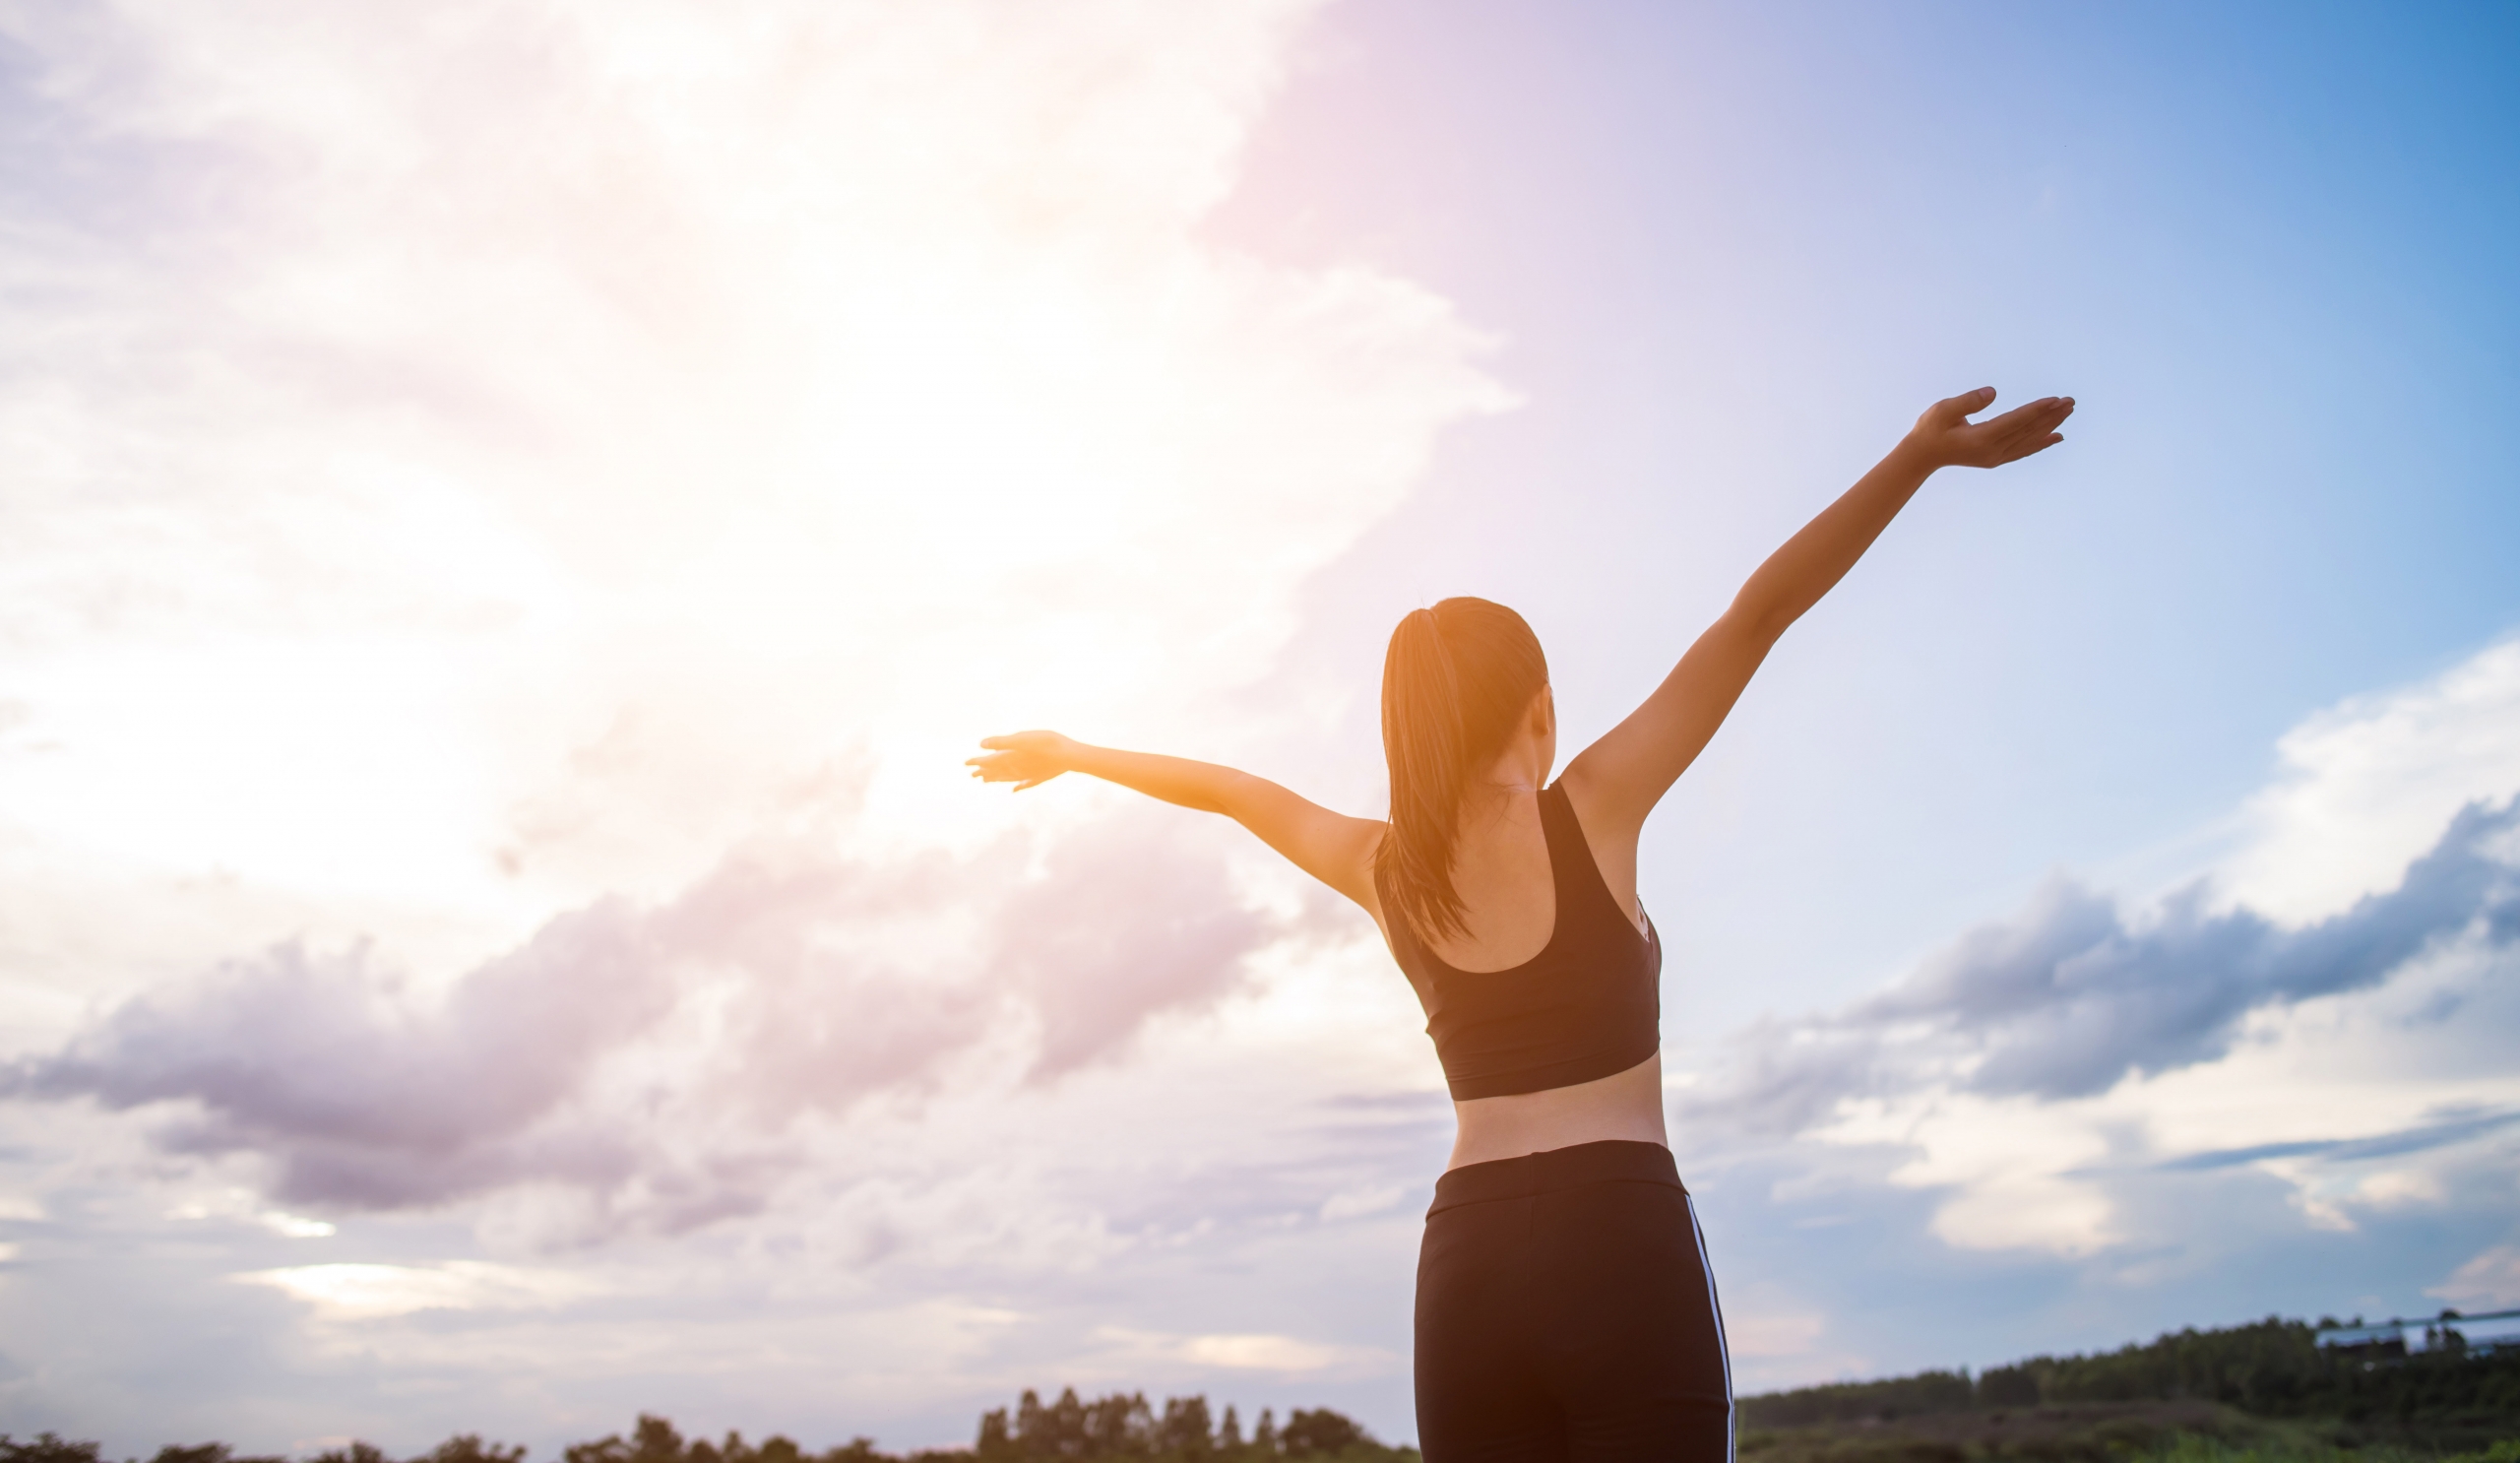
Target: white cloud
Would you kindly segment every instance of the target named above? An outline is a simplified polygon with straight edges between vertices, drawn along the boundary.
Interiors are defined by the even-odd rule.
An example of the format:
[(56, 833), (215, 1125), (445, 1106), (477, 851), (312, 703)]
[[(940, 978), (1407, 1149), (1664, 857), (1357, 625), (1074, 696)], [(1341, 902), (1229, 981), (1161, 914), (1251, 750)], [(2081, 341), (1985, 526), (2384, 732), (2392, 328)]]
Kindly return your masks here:
[(1208, 1335), (1188, 1338), (1182, 1345), (1183, 1356), (1192, 1362), (1230, 1368), (1295, 1372), (1316, 1371), (1360, 1356), (1365, 1360), (1387, 1366), (1395, 1360), (1387, 1353), (1360, 1353), (1356, 1350), (1301, 1341), (1291, 1337), (1271, 1335)]
[(1333, 1195), (1322, 1203), (1318, 1216), (1326, 1222), (1384, 1212), (1400, 1202), (1406, 1191), (1404, 1185), (1393, 1183), (1347, 1190)]
[(2473, 1308), (2520, 1306), (2520, 1246), (2505, 1244), (2486, 1249), (2462, 1265), (2442, 1284), (2426, 1292), (2460, 1306)]
[(426, 1268), (367, 1263), (333, 1263), (281, 1268), (235, 1275), (235, 1281), (277, 1289), (309, 1305), (325, 1321), (353, 1321), (426, 1311), (536, 1308), (565, 1304), (601, 1293), (582, 1275), (459, 1259)]
[[(2492, 1052), (2502, 1034), (2520, 1028), (2520, 1004), (2510, 995), (2513, 954), (2472, 938), (2398, 971), (2387, 984), (2255, 1015), (2241, 1041), (2220, 1058), (2154, 1075), (2131, 1075), (2100, 1095), (2063, 1101), (1981, 1096), (1931, 1082), (1885, 1097), (1845, 1100), (1807, 1138), (1835, 1145), (1877, 1145), (1906, 1156), (1886, 1175), (1889, 1182), (1939, 1194), (1930, 1231), (1946, 1243), (1969, 1249), (2038, 1248), (2068, 1257), (2168, 1242), (2186, 1220), (2176, 1213), (2152, 1213), (2137, 1222), (2114, 1196), (2130, 1171), (2164, 1165), (2194, 1172), (2247, 1169), (2282, 1181), (2306, 1223), (2349, 1233), (2363, 1213), (2434, 1206), (2450, 1199), (2454, 1175), (2490, 1167), (2520, 1139), (2520, 1080)], [(2482, 1039), (2460, 1040), (2443, 1029), (2451, 1009)]]
[(252, 1223), (282, 1237), (293, 1239), (327, 1239), (338, 1233), (338, 1227), (329, 1222), (265, 1206), (251, 1189), (233, 1187), (190, 1198), (167, 1211), (167, 1217), (179, 1220), (222, 1219)]
[(2045, 1106), (2018, 1097), (1999, 1101), (1930, 1089), (1896, 1104), (1851, 1104), (1834, 1123), (1811, 1134), (1822, 1141), (1844, 1144), (1886, 1143), (1907, 1146), (1914, 1156), (1887, 1175), (1893, 1184), (1951, 1192), (1934, 1216), (1932, 1232), (1952, 1245), (1975, 1249), (2034, 1247), (2070, 1255), (2092, 1252), (2118, 1239), (2106, 1193), (2073, 1173), (2106, 1153), (2106, 1140), (2083, 1125), (2057, 1119)]
[(2240, 814), (2245, 844), (2216, 870), (2220, 896), (2290, 922), (2307, 922), (2389, 886), (2460, 807), (2473, 800), (2498, 801), (2520, 792), (2520, 637), (2499, 642), (2432, 678), (2405, 688), (2351, 698), (2290, 730), (2277, 743), (2281, 774)]
[(1726, 1311), (1725, 1322), (1727, 1349), (1734, 1355), (1756, 1358), (1799, 1358), (1811, 1354), (1827, 1330), (1826, 1319), (1819, 1314), (1755, 1312), (1732, 1306)]
[(1377, 1372), (1391, 1370), (1403, 1361), (1386, 1350), (1340, 1345), (1276, 1334), (1168, 1335), (1107, 1326), (1099, 1331), (1097, 1338), (1111, 1345), (1132, 1365), (1140, 1367), (1167, 1362), (1228, 1370), (1303, 1374), (1338, 1368), (1354, 1371)]
[(2437, 1177), (2421, 1171), (2403, 1170), (2388, 1170), (2363, 1177), (2356, 1186), (2356, 1195), (2362, 1202), (2378, 1207), (2419, 1206), (2438, 1204), (2447, 1197), (2445, 1187)]

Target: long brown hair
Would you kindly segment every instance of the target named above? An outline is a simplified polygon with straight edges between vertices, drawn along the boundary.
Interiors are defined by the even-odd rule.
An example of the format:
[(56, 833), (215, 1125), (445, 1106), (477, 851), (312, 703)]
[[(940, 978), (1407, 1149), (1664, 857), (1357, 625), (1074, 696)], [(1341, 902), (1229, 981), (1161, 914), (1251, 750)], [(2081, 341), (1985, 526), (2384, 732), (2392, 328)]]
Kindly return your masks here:
[(1459, 812), (1469, 778), (1501, 751), (1547, 679), (1544, 657), (1535, 633), (1515, 610), (1481, 599), (1461, 597), (1409, 612), (1394, 631), (1387, 654), (1382, 694), (1382, 723), (1391, 793), (1389, 831), (1377, 852), (1375, 875), (1383, 895), (1421, 936), (1465, 934), (1464, 908), (1451, 879)]

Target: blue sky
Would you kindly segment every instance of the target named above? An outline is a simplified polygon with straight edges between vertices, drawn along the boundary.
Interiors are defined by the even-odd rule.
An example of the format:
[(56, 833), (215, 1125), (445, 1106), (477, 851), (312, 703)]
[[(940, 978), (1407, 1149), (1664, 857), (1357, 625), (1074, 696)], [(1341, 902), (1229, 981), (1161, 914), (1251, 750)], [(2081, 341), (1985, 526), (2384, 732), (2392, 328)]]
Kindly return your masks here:
[(2499, 250), (2516, 209), (2511, 18), (2488, 7), (2404, 15), (2299, 7), (2056, 12), (1955, 8), (1588, 6), (1575, 13), (1477, 4), (1360, 6), (1323, 26), (1316, 56), (1258, 142), (1253, 181), (1225, 218), (1272, 246), (1364, 255), (1435, 284), (1503, 341), (1496, 367), (1529, 404), (1453, 434), (1432, 483), (1352, 562), (1357, 582), (1417, 574), (1426, 595), (1472, 579), (1571, 622), (1550, 643), (1579, 725), (1608, 721), (1766, 551), (1896, 433), (1917, 399), (1984, 380), (2014, 399), (2069, 391), (2085, 404), (2069, 448), (2008, 479), (1941, 481), (1824, 613), (1800, 626), (1687, 795), (1755, 780), (1721, 839), (1683, 839), (1689, 801), (1658, 824), (1666, 859), (1716, 888), (1752, 872), (1771, 891), (1807, 871), (1873, 927), (1824, 949), (1767, 919), (1723, 939), (1718, 959), (1760, 962), (1758, 986), (1801, 1002), (1859, 989), (1899, 955), (2053, 866), (2105, 864), (2214, 818), (2264, 778), (2273, 737), (2312, 708), (2442, 668), (2520, 622), (2520, 593), (2501, 561), (2516, 533), (2512, 447), (2487, 429), (2513, 394), (2514, 286)]
[(553, 1449), (662, 1410), (693, 1430), (947, 1443), (1028, 1384), (1345, 1409), (1406, 1439), (1409, 1271), (1450, 1120), (1413, 1004), (1361, 917), (1304, 889), (1230, 831), (1064, 782), (1010, 801), (960, 782), (971, 739), (1023, 725), (1241, 763), (1360, 813), (1382, 796), (1372, 698), (1384, 636), (1402, 609), (1460, 592), (1517, 604), (1543, 633), (1573, 740), (1633, 705), (1762, 555), (1952, 391), (2078, 397), (2067, 443), (2004, 474), (1941, 477), (1781, 651), (1648, 832), (1641, 887), (1663, 932), (1673, 1142), (1706, 1216), (1745, 1389), (2005, 1359), (2264, 1315), (2520, 1304), (2519, 958), (2520, 584), (2511, 573), (2520, 23), (2504, 8), (1510, 5), (1483, 0), (1015, 7), (930, 2), (596, 11), (548, 1), (356, 16), (267, 0), (242, 8), (52, 6), (0, 23), (0, 1431), (304, 1452), (357, 1434), (407, 1453), (466, 1430)]

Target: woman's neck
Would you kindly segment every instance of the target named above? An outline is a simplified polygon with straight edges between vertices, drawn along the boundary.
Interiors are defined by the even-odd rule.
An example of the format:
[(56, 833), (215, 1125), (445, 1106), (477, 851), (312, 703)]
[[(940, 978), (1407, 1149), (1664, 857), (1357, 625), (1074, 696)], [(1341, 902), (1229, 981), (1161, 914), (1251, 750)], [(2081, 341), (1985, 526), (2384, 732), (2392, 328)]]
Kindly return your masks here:
[(1463, 825), (1468, 826), (1497, 823), (1508, 817), (1521, 798), (1534, 795), (1538, 790), (1538, 779), (1529, 776), (1515, 777), (1501, 769), (1465, 790), (1461, 804)]

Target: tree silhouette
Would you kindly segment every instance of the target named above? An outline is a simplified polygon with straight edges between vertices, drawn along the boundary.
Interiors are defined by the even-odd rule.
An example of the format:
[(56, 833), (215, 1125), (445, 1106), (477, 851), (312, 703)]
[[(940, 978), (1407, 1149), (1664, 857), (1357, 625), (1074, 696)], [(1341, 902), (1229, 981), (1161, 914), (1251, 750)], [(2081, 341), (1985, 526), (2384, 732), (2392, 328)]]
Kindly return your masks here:
[[(1271, 1410), (1263, 1409), (1247, 1439), (1236, 1409), (1227, 1406), (1220, 1422), (1205, 1395), (1166, 1398), (1159, 1412), (1142, 1392), (1115, 1393), (1088, 1401), (1069, 1386), (1048, 1404), (1029, 1388), (1014, 1406), (983, 1412), (974, 1448), (918, 1451), (904, 1458), (882, 1452), (864, 1435), (815, 1454), (777, 1434), (756, 1446), (732, 1431), (720, 1441), (686, 1437), (664, 1417), (641, 1413), (627, 1435), (617, 1433), (565, 1446), (560, 1463), (1265, 1463), (1335, 1455), (1343, 1463), (1416, 1463), (1416, 1450), (1383, 1448), (1356, 1423), (1329, 1409), (1294, 1410), (1282, 1430)], [(409, 1460), (397, 1460), (373, 1444), (357, 1441), (319, 1453), (307, 1463), (525, 1463), (528, 1449), (463, 1432)], [(25, 1443), (0, 1433), (0, 1463), (107, 1463), (95, 1442), (67, 1441), (48, 1431)], [(283, 1458), (240, 1458), (223, 1442), (162, 1447), (151, 1463), (290, 1463)]]
[(26, 1443), (15, 1442), (8, 1434), (0, 1433), (0, 1463), (99, 1463), (100, 1445), (94, 1441), (68, 1442), (51, 1431), (44, 1431)]
[[(981, 1463), (1047, 1463), (1051, 1460), (1148, 1460), (1152, 1463), (1272, 1463), (1276, 1460), (1337, 1455), (1363, 1448), (1362, 1458), (1414, 1458), (1414, 1450), (1381, 1449), (1360, 1425), (1329, 1409), (1294, 1411), (1282, 1431), (1272, 1410), (1264, 1409), (1246, 1440), (1238, 1412), (1228, 1405), (1221, 1424), (1205, 1395), (1166, 1398), (1158, 1412), (1143, 1393), (1114, 1393), (1089, 1402), (1070, 1387), (1045, 1404), (1038, 1391), (1026, 1389), (1013, 1407), (983, 1412), (970, 1456)], [(612, 1463), (590, 1459), (571, 1463)]]

